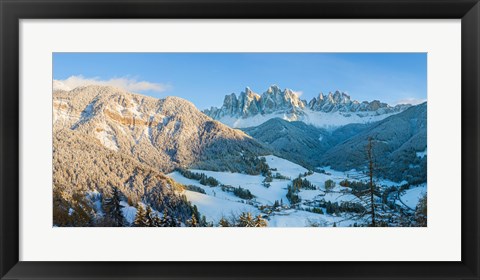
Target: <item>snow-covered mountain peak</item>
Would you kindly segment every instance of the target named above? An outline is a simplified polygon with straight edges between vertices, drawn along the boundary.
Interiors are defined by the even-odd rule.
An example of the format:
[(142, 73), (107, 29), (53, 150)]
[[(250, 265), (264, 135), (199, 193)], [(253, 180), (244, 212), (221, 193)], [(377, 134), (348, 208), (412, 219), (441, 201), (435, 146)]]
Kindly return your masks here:
[(274, 93), (281, 92), (281, 91), (280, 87), (275, 84), (272, 84), (267, 90), (266, 92), (269, 93)]
[(214, 107), (204, 111), (205, 114), (228, 125), (235, 127), (245, 127), (253, 125), (258, 125), (271, 118), (278, 117), (287, 120), (299, 120), (322, 127), (332, 127), (352, 123), (364, 123), (382, 119), (390, 115), (401, 112), (412, 105), (403, 105), (391, 106), (376, 100), (370, 102), (366, 101), (360, 102), (356, 100), (352, 100), (350, 95), (339, 90), (326, 94), (321, 93), (316, 97), (311, 99), (308, 103), (304, 100), (300, 99), (299, 95), (293, 90), (287, 88), (283, 90), (278, 85), (271, 85), (267, 90), (260, 95), (256, 94), (249, 88), (242, 92), (238, 98), (233, 94), (225, 96), (223, 106), (219, 108)]
[(250, 99), (254, 99), (258, 100), (260, 97), (260, 95), (254, 92), (248, 87), (247, 88), (246, 86), (245, 91), (241, 92), (239, 99), (250, 98)]
[(290, 89), (281, 90), (278, 86), (273, 85), (260, 95), (254, 92), (248, 87), (237, 97), (234, 93), (225, 96), (223, 104), (221, 108), (217, 108), (213, 107), (209, 110), (205, 110), (204, 113), (215, 119), (219, 119), (223, 117), (243, 118), (243, 119), (259, 115), (268, 114), (276, 112), (281, 112), (287, 114), (291, 114), (297, 112), (299, 107), (301, 109), (305, 107), (306, 103), (300, 99), (294, 91)]

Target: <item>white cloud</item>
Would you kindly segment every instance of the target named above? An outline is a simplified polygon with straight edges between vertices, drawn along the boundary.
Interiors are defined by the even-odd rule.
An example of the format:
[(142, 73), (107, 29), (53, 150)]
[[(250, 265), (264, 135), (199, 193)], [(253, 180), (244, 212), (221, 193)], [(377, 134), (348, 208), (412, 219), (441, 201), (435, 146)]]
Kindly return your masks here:
[(75, 75), (63, 80), (53, 80), (53, 90), (64, 90), (68, 91), (81, 86), (94, 85), (106, 85), (113, 86), (134, 92), (148, 91), (163, 92), (169, 89), (170, 87), (169, 85), (158, 83), (153, 83), (146, 81), (137, 81), (136, 79), (125, 77), (118, 78), (114, 78), (107, 80), (102, 80), (96, 77), (92, 78), (87, 78), (80, 75), (76, 76)]
[(296, 94), (299, 98), (303, 93), (303, 91), (292, 91), (292, 93)]
[(411, 98), (407, 98), (401, 99), (395, 102), (394, 105), (403, 104), (408, 104), (415, 105), (420, 104), (428, 100), (426, 99), (422, 99), (410, 97)]

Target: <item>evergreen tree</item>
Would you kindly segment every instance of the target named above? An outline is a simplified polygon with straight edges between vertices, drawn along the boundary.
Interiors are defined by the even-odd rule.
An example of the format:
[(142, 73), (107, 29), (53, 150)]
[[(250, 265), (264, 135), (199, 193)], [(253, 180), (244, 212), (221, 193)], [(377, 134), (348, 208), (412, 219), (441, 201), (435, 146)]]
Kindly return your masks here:
[(279, 204), (278, 200), (275, 200), (273, 207), (274, 208), (276, 208), (280, 206), (280, 202)]
[(254, 227), (267, 227), (267, 225), (268, 225), (266, 220), (264, 219), (259, 215), (257, 216), (256, 217), (254, 221)]
[(83, 227), (92, 226), (93, 222), (93, 218), (94, 214), (93, 205), (90, 200), (86, 198), (84, 194), (79, 192), (77, 192), (72, 195), (70, 210), (69, 213), (69, 218), (71, 226)]
[(427, 225), (427, 198), (426, 193), (425, 195), (421, 197), (416, 207), (415, 214), (415, 218), (416, 226), (422, 227), (426, 227)]
[(145, 213), (146, 221), (146, 226), (149, 227), (154, 227), (159, 226), (155, 224), (154, 216), (155, 216), (151, 207), (149, 206), (147, 206), (146, 215)]
[(297, 189), (296, 191), (292, 185), (287, 185), (287, 192), (286, 196), (289, 200), (291, 204), (296, 204), (300, 202), (301, 200), (297, 193), (298, 191)]
[(105, 201), (104, 205), (105, 211), (107, 217), (111, 223), (112, 226), (117, 227), (121, 227), (126, 225), (126, 222), (123, 216), (122, 210), (123, 206), (119, 203), (121, 202), (120, 196), (120, 192), (118, 188), (113, 186), (111, 191), (110, 198), (106, 198)]
[(139, 227), (146, 227), (148, 226), (148, 222), (146, 218), (146, 212), (144, 208), (141, 204), (138, 204), (137, 206), (137, 210), (134, 222), (134, 226)]
[(53, 224), (56, 226), (70, 226), (69, 204), (68, 203), (64, 197), (62, 192), (58, 187), (54, 187), (53, 192)]
[(255, 223), (251, 213), (249, 212), (245, 212), (240, 215), (238, 225), (240, 227), (255, 227)]
[(84, 193), (78, 192), (73, 193), (68, 201), (64, 198), (64, 194), (62, 192), (58, 187), (53, 190), (53, 224), (56, 226), (65, 226), (86, 227), (95, 225), (95, 215), (94, 206), (90, 199), (87, 198)]
[(194, 205), (192, 211), (192, 216), (193, 214), (198, 222), (200, 219), (200, 214), (196, 205)]
[(175, 227), (177, 226), (177, 222), (176, 221), (169, 213), (168, 209), (166, 208), (165, 207), (163, 214), (163, 216), (161, 220), (160, 226), (163, 227)]
[(196, 218), (194, 214), (192, 214), (191, 219), (190, 218), (187, 222), (187, 226), (192, 227), (198, 227), (198, 223)]
[(223, 217), (222, 217), (219, 222), (219, 226), (222, 227), (229, 227), (231, 226), (227, 219), (226, 219)]
[(158, 213), (152, 213), (151, 221), (152, 227), (160, 227), (162, 222), (158, 215), (156, 214)]
[(211, 226), (211, 224), (207, 223), (206, 218), (205, 214), (204, 216), (203, 214), (200, 222), (200, 226), (204, 227)]
[(335, 182), (333, 180), (329, 179), (327, 180), (326, 180), (324, 184), (325, 184), (325, 188), (327, 192), (328, 191), (332, 190), (335, 186)]

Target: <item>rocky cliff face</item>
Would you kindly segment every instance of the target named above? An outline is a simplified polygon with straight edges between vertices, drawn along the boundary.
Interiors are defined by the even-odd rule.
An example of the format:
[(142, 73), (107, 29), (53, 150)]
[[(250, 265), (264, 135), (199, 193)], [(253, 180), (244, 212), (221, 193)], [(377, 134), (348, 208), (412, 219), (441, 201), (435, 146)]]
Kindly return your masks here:
[(298, 96), (290, 89), (281, 90), (278, 86), (274, 85), (261, 95), (255, 93), (248, 87), (237, 97), (235, 93), (225, 96), (223, 106), (220, 108), (213, 107), (209, 110), (205, 110), (204, 113), (215, 119), (220, 119), (225, 116), (232, 117), (245, 118), (252, 117), (259, 114), (285, 113), (290, 114), (300, 114), (306, 105), (305, 101), (300, 100)]
[[(294, 91), (290, 89), (281, 90), (278, 86), (274, 85), (260, 95), (255, 93), (248, 88), (237, 97), (234, 93), (225, 96), (223, 106), (220, 108), (213, 107), (204, 111), (205, 114), (230, 126), (237, 127), (241, 127), (256, 126), (272, 118), (279, 117), (290, 121), (295, 120), (303, 121), (310, 124), (322, 126), (320, 113), (334, 113), (340, 117), (349, 118), (353, 115), (355, 116), (350, 120), (355, 123), (369, 122), (371, 117), (375, 117), (375, 121), (380, 119), (382, 115), (386, 116), (401, 112), (411, 106), (407, 104), (392, 106), (376, 100), (370, 102), (366, 101), (360, 102), (356, 100), (352, 100), (348, 94), (338, 91), (325, 95), (322, 93), (308, 102), (300, 99)], [(339, 123), (343, 125), (350, 122), (347, 120), (343, 120)], [(251, 122), (245, 121), (252, 118)], [(362, 120), (358, 118), (367, 118)]]
[(322, 93), (317, 97), (308, 102), (308, 108), (314, 111), (329, 112), (375, 112), (378, 114), (383, 114), (400, 112), (411, 106), (405, 104), (397, 105), (393, 107), (385, 103), (375, 100), (370, 102), (366, 101), (360, 102), (355, 100), (351, 100), (350, 96), (348, 94), (341, 92), (337, 91), (334, 93), (331, 92), (326, 96)]

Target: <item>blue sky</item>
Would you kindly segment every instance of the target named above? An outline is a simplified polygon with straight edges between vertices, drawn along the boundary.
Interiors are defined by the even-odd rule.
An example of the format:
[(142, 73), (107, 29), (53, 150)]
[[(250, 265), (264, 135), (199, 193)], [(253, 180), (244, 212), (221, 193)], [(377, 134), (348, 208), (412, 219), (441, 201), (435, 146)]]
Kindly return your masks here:
[(213, 106), (221, 106), (224, 96), (233, 92), (238, 94), (248, 86), (255, 92), (262, 94), (270, 85), (275, 84), (282, 88), (289, 88), (299, 93), (302, 99), (310, 100), (321, 92), (326, 93), (337, 90), (347, 92), (354, 99), (361, 101), (370, 101), (376, 99), (391, 104), (409, 101), (416, 103), (427, 99), (427, 53), (421, 53), (53, 53), (53, 78), (68, 88), (90, 83), (110, 84), (126, 88), (128, 90), (159, 98), (172, 95), (181, 97), (191, 101), (201, 110)]

